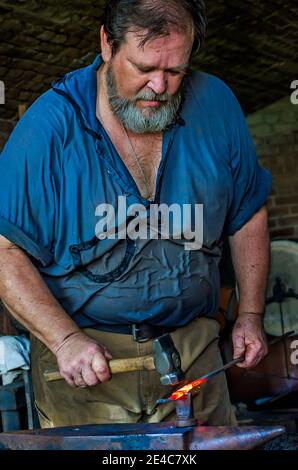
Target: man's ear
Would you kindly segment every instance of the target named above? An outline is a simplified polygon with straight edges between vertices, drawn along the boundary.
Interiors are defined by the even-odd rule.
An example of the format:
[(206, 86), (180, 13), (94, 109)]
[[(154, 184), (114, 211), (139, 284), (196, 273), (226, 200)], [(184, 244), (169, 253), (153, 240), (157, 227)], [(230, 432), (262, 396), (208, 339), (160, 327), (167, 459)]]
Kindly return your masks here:
[(111, 45), (108, 41), (106, 32), (105, 31), (104, 26), (101, 26), (100, 31), (100, 32), (101, 52), (103, 61), (105, 62), (109, 62), (111, 60), (112, 56), (112, 49)]

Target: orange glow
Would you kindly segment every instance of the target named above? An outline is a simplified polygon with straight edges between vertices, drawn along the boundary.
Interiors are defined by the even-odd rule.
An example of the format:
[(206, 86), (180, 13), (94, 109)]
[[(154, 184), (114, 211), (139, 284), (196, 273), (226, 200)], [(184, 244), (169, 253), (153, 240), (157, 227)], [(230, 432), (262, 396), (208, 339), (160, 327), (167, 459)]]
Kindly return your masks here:
[(187, 384), (171, 394), (172, 395), (168, 398), (171, 400), (177, 400), (182, 398), (189, 392), (199, 387), (208, 380), (207, 379), (207, 378), (203, 379), (198, 379), (188, 384)]

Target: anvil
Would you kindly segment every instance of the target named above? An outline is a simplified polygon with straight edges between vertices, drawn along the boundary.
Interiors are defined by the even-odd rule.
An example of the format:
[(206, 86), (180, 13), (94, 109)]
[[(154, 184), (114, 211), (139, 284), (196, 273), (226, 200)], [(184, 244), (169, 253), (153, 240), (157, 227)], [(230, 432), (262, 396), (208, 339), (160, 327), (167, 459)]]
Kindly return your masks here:
[(172, 423), (165, 422), (156, 424), (132, 424), (92, 425), (30, 430), (5, 433), (0, 433), (0, 449), (25, 450), (148, 450), (192, 450), (196, 451), (205, 450), (246, 450), (254, 448), (284, 433), (285, 429), (281, 426), (257, 427), (198, 426), (192, 427), (178, 428)]

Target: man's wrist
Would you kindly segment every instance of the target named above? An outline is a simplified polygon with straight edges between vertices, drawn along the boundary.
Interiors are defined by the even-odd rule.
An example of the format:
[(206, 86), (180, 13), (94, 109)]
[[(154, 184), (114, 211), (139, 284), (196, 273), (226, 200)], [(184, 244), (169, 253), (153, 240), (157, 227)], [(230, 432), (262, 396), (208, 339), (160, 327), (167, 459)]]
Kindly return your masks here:
[(241, 310), (240, 312), (239, 310), (238, 316), (243, 315), (253, 315), (258, 316), (262, 318), (264, 317), (264, 311), (249, 311)]
[(71, 337), (75, 336), (73, 335), (81, 334), (82, 332), (79, 328), (75, 328), (73, 331), (69, 331), (68, 334), (64, 334), (58, 341), (56, 341), (52, 348), (50, 348), (52, 352), (53, 352), (56, 356), (59, 351)]

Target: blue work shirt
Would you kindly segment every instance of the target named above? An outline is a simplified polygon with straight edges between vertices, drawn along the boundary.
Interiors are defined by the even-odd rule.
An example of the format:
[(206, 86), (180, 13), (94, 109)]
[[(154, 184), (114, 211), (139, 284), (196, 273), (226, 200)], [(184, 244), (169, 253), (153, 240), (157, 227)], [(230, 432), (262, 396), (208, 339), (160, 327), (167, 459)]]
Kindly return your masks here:
[(124, 239), (100, 239), (94, 234), (97, 223), (96, 208), (101, 204), (111, 204), (117, 212), (118, 196), (126, 196), (128, 205), (139, 203), (150, 209), (150, 202), (142, 198), (136, 185), (104, 129), (96, 117), (96, 99), (97, 91), (96, 72), (103, 61), (99, 55), (90, 66), (70, 73), (54, 84), (53, 88), (37, 99), (17, 125), (0, 156), (0, 233), (27, 252), (55, 297), (79, 326), (105, 329), (110, 326), (146, 322), (154, 325), (179, 326), (186, 324), (198, 315), (213, 317), (218, 305), (219, 283), (218, 263), (221, 255), (221, 241), (224, 233), (232, 235), (241, 228), (266, 201), (271, 185), (271, 175), (258, 165), (254, 146), (239, 104), (230, 89), (219, 78), (200, 72), (190, 72), (185, 82), (184, 100), (178, 118), (163, 134), (162, 158), (157, 177), (155, 204), (204, 204), (202, 249), (186, 250), (182, 240), (164, 239), (138, 240)]

